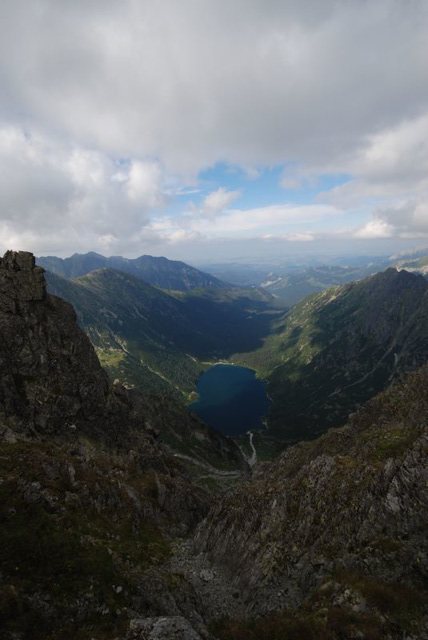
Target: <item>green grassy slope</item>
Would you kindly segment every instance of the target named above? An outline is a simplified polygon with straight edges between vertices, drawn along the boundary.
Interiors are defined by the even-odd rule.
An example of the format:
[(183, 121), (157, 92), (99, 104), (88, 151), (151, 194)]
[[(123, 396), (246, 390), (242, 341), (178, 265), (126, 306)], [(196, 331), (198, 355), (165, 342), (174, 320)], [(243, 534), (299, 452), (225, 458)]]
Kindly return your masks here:
[(177, 343), (192, 332), (193, 327), (182, 313), (175, 300), (166, 294), (128, 275), (109, 270), (99, 270), (77, 279), (69, 280), (47, 273), (48, 290), (72, 303), (77, 313), (79, 323), (89, 336), (103, 365), (111, 375), (131, 385), (158, 392), (180, 395), (181, 391), (191, 391), (194, 381), (200, 370), (200, 365), (177, 348)]
[(428, 360), (428, 284), (422, 277), (390, 269), (384, 272), (355, 283), (334, 288), (308, 297), (275, 323), (272, 334), (267, 338), (262, 348), (252, 353), (234, 356), (238, 362), (254, 368), (268, 380), (268, 392), (274, 401), (269, 416), (269, 432), (279, 438), (292, 440), (316, 436), (331, 426), (339, 426), (356, 406), (387, 386), (391, 380), (402, 372)]

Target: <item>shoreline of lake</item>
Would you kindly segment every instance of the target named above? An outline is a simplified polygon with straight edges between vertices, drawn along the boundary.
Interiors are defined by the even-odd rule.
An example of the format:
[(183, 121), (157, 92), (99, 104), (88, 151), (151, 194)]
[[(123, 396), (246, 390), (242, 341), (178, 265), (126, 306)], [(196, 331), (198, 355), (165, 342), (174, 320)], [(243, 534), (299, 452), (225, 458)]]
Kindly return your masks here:
[(228, 362), (217, 362), (204, 372), (198, 379), (196, 391), (192, 392), (198, 398), (190, 403), (189, 409), (193, 411), (207, 424), (225, 435), (234, 436), (241, 435), (251, 430), (257, 430), (265, 428), (266, 415), (271, 403), (267, 395), (265, 382), (257, 379), (255, 370)]

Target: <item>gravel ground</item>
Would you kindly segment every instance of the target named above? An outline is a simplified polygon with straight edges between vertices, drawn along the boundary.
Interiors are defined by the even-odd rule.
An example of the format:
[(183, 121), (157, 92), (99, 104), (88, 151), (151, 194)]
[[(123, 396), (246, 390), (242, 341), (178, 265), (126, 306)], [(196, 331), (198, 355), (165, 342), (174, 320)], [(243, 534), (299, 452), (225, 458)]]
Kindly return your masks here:
[(173, 548), (173, 555), (170, 560), (170, 568), (172, 572), (184, 575), (187, 580), (191, 582), (203, 601), (205, 612), (205, 619), (210, 620), (224, 617), (241, 618), (245, 616), (245, 607), (239, 592), (232, 579), (220, 568), (210, 564), (205, 554), (195, 554), (190, 540), (176, 543)]

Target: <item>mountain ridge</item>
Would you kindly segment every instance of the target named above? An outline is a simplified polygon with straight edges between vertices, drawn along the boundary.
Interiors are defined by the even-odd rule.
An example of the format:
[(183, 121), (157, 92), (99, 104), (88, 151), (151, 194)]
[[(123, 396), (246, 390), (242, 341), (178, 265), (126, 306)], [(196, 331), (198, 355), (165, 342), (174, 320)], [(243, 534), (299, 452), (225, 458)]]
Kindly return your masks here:
[(290, 307), (296, 304), (309, 295), (316, 292), (325, 290), (333, 286), (344, 284), (364, 278), (383, 269), (381, 265), (360, 267), (324, 266), (312, 267), (282, 276), (277, 277), (266, 282), (261, 285), (275, 297), (281, 303), (285, 306)]
[(106, 257), (94, 252), (84, 254), (76, 253), (69, 257), (64, 259), (53, 256), (43, 256), (36, 258), (36, 263), (49, 271), (64, 277), (78, 277), (83, 276), (94, 270), (105, 268), (110, 268), (130, 274), (151, 285), (166, 289), (187, 290), (197, 288), (221, 288), (227, 285), (214, 277), (190, 266), (183, 262), (170, 260), (164, 257), (154, 257), (146, 254), (134, 259), (130, 259), (119, 256)]
[(251, 354), (237, 354), (233, 356), (238, 363), (254, 367), (268, 381), (268, 393), (274, 400), (268, 418), (269, 432), (281, 438), (299, 438), (312, 437), (331, 426), (339, 426), (358, 405), (386, 387), (403, 372), (423, 364), (428, 358), (428, 283), (423, 277), (394, 269), (389, 269), (359, 281), (333, 288), (306, 298), (274, 323), (273, 330), (261, 349)]

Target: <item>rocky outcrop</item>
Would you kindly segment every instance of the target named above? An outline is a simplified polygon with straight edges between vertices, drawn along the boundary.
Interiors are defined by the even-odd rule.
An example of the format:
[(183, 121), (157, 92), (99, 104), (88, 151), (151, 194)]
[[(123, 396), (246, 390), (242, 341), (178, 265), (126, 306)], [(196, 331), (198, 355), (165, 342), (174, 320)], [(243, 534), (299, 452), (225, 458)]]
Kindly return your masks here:
[(107, 376), (100, 365), (90, 341), (77, 326), (73, 308), (62, 300), (46, 293), (43, 268), (35, 266), (34, 257), (29, 253), (8, 251), (0, 261), (0, 406), (2, 431), (7, 437), (40, 436), (66, 437), (76, 429), (118, 440), (123, 434), (122, 420), (130, 413), (125, 391), (119, 387), (110, 389)]

